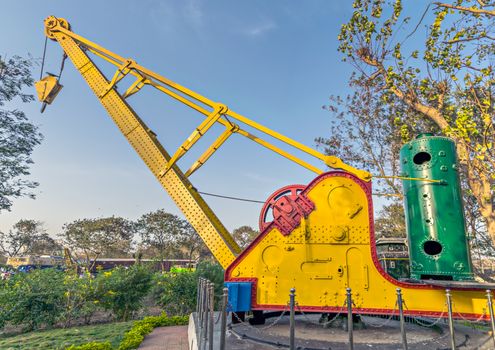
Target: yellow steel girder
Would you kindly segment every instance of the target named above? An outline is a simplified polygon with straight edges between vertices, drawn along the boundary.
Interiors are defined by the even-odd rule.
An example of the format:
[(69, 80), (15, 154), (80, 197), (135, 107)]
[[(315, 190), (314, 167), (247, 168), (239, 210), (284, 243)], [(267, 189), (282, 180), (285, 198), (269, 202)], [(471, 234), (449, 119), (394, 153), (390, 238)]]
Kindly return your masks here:
[[(49, 32), (51, 37), (57, 41), (94, 93), (122, 133), (184, 214), (186, 218), (196, 230), (215, 257), (224, 268), (228, 266), (240, 251), (239, 247), (232, 237), (209, 207), (204, 201), (178, 167), (174, 165), (166, 174), (161, 174), (170, 160), (170, 156), (157, 140), (155, 135), (136, 114), (114, 87), (109, 89), (109, 82), (79, 45), (72, 38), (60, 31), (54, 30)], [(55, 20), (48, 17), (47, 22)], [(56, 21), (54, 29), (59, 24)], [(47, 23), (48, 27), (52, 23)]]

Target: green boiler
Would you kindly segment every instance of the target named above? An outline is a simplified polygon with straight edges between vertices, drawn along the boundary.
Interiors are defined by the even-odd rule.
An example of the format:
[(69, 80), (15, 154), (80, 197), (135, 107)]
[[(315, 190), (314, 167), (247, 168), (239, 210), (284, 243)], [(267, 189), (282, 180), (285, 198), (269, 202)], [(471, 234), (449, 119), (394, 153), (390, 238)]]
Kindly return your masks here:
[[(404, 179), (403, 183), (411, 278), (424, 280), (429, 279), (437, 280), (470, 281), (473, 277), (468, 238), (466, 234), (465, 220), (459, 178), (455, 144), (451, 139), (430, 134), (421, 134), (401, 148), (400, 155), (402, 176), (415, 179)], [(418, 179), (437, 180), (432, 182)]]

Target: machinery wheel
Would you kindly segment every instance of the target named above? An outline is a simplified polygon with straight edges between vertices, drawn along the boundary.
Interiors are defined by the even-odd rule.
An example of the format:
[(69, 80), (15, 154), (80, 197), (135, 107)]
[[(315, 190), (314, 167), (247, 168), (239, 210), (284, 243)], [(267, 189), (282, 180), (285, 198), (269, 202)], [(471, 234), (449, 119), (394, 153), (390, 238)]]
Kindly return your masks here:
[(249, 324), (254, 325), (261, 325), (265, 324), (265, 317), (262, 310), (257, 310), (253, 311), (253, 317), (249, 319)]

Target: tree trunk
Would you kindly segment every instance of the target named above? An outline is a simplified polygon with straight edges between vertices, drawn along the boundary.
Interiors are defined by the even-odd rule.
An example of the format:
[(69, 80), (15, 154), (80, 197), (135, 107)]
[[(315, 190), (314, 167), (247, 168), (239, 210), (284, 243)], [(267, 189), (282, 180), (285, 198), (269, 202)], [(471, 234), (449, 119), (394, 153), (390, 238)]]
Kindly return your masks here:
[[(453, 135), (448, 135), (453, 139), (456, 145), (459, 163), (467, 168), (467, 179), (468, 185), (474, 196), (479, 206), (479, 212), (485, 221), (486, 225), (486, 229), (491, 238), (493, 244), (495, 245), (495, 215), (493, 211), (491, 187), (490, 179), (488, 175), (482, 171), (476, 171), (476, 169), (482, 169), (482, 161), (475, 158), (471, 159), (469, 153), (469, 148), (466, 141)], [(409, 97), (401, 91), (395, 88), (391, 88), (393, 93), (411, 108), (421, 113), (434, 122), (445, 135), (448, 127), (448, 123), (442, 114), (440, 110), (423, 104), (416, 100), (418, 99)], [(382, 74), (385, 72), (382, 68)]]
[(495, 244), (495, 215), (493, 211), (491, 183), (489, 175), (482, 171), (477, 171), (477, 169), (482, 169), (481, 160), (469, 158), (468, 146), (465, 141), (454, 137), (456, 144), (457, 151), (460, 164), (466, 167), (467, 183), (474, 196), (479, 207), (478, 211), (485, 221), (487, 231), (491, 239), (493, 244)]

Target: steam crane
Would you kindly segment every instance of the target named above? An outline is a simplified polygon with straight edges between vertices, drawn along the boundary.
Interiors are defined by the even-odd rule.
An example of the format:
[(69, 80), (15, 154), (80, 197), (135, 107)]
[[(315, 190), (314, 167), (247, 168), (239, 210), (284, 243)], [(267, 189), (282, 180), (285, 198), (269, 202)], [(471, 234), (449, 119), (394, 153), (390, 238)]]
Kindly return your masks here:
[[(403, 165), (409, 247), (411, 254), (411, 279), (398, 280), (387, 274), (379, 264), (375, 244), (371, 174), (346, 164), (337, 157), (324, 155), (229, 109), (226, 105), (211, 100), (99, 45), (73, 32), (65, 19), (51, 16), (45, 19), (45, 35), (62, 47), (64, 54), (74, 65), (121, 132), (196, 230), (212, 253), (225, 270), (225, 282), (229, 289), (229, 299), (234, 311), (285, 310), (287, 303), (287, 293), (292, 287), (297, 290), (298, 307), (303, 311), (340, 312), (346, 298), (346, 287), (353, 290), (354, 313), (390, 314), (395, 312), (396, 289), (401, 287), (406, 306), (405, 315), (446, 316), (445, 289), (450, 289), (454, 303), (454, 318), (489, 319), (485, 289), (495, 289), (495, 285), (474, 283), (464, 222), (453, 143), (447, 138), (423, 135), (405, 145), (401, 152), (401, 161)], [(243, 251), (187, 178), (197, 170), (234, 134), (243, 136), (315, 173), (317, 177), (306, 185), (290, 185), (277, 190), (269, 197), (260, 214), (260, 234)], [(203, 115), (204, 119), (171, 156), (158, 141), (157, 137), (131, 107), (128, 97), (140, 92), (145, 87), (152, 87)], [(221, 124), (225, 129), (185, 173), (176, 164), (214, 124)], [(334, 170), (326, 172), (266, 140), (247, 131), (246, 126), (318, 159)], [(56, 76), (50, 75), (36, 83), (38, 98), (46, 105), (52, 103), (61, 88)], [(95, 58), (102, 59), (117, 67), (112, 77), (107, 78), (94, 63)], [(134, 82), (125, 87), (123, 77), (134, 77)]]

